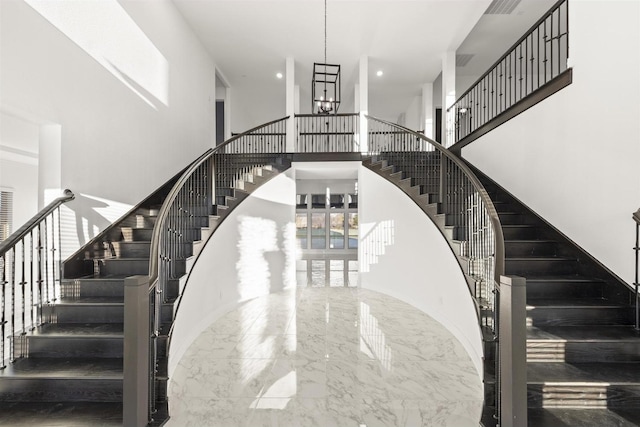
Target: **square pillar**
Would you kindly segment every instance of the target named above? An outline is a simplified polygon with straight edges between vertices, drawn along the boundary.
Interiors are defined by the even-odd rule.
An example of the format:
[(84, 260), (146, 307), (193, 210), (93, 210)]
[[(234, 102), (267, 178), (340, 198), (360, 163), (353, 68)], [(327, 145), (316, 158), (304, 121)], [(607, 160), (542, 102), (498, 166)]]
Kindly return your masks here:
[(286, 57), (286, 114), (289, 118), (286, 124), (286, 151), (290, 153), (294, 152), (296, 140), (295, 133), (295, 119), (296, 107), (295, 62), (294, 57)]
[(433, 83), (425, 83), (422, 87), (422, 126), (424, 130), (426, 137), (432, 140), (434, 139), (434, 119), (433, 114), (434, 110), (433, 105)]
[(365, 115), (368, 115), (368, 57), (365, 55), (361, 55), (359, 63), (359, 103), (358, 103), (360, 115), (360, 124), (359, 141), (360, 145), (359, 152), (368, 152), (368, 128)]
[(442, 104), (443, 108), (442, 113), (442, 142), (445, 147), (448, 147), (454, 143), (455, 129), (455, 116), (448, 115), (446, 110), (456, 102), (456, 87), (455, 74), (456, 70), (455, 51), (448, 51), (443, 54), (442, 61)]

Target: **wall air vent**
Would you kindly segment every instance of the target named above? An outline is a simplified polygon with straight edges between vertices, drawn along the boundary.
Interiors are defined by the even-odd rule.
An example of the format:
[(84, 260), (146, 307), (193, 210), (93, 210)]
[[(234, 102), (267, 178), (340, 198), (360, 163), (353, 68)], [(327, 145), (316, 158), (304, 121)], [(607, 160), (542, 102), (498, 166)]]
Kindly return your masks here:
[(522, 0), (493, 0), (485, 12), (486, 15), (504, 15), (511, 14), (519, 4)]
[(474, 54), (456, 54), (456, 67), (465, 67), (474, 56)]

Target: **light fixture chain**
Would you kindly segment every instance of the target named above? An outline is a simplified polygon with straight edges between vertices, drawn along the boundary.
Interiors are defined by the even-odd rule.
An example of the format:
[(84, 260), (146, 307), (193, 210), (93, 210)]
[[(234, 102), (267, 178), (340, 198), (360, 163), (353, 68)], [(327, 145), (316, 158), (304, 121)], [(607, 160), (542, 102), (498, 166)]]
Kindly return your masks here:
[(324, 51), (324, 63), (327, 64), (327, 0), (324, 0)]

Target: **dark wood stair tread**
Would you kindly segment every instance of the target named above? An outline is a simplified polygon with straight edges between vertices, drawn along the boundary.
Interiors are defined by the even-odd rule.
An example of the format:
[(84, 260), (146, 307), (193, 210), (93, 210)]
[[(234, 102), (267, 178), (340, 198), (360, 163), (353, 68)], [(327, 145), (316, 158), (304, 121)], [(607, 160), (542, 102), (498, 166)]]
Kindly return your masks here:
[(10, 425), (14, 427), (30, 427), (37, 426), (58, 427), (77, 427), (96, 426), (111, 427), (122, 426), (122, 415), (123, 407), (122, 403), (108, 402), (76, 402), (3, 402), (3, 407), (0, 413), (0, 425)]
[(528, 308), (541, 308), (548, 307), (557, 308), (564, 307), (568, 308), (589, 307), (624, 308), (629, 308), (629, 305), (622, 304), (599, 298), (557, 298), (549, 299), (529, 298), (526, 303)]
[[(124, 305), (124, 300), (122, 296), (92, 296), (90, 297), (66, 298), (60, 298), (54, 303), (50, 305), (50, 307), (61, 306), (67, 306), (72, 305), (76, 306), (83, 305)], [(164, 303), (168, 304), (173, 302), (175, 298), (169, 299)]]
[(618, 326), (603, 326), (593, 325), (591, 326), (557, 326), (535, 327), (529, 327), (527, 331), (527, 341), (531, 342), (536, 341), (557, 341), (562, 342), (566, 341), (579, 342), (598, 342), (613, 341), (618, 342), (622, 341), (635, 342), (640, 342), (640, 333), (631, 326), (622, 325)]
[(120, 296), (94, 296), (90, 297), (66, 298), (61, 298), (53, 304), (51, 306), (80, 305), (120, 305), (124, 304), (124, 299)]
[(627, 410), (620, 408), (581, 408), (577, 409), (565, 408), (528, 408), (528, 415), (527, 423), (528, 427), (555, 427), (576, 426), (609, 427), (607, 426), (624, 427), (637, 427), (640, 423), (640, 412), (635, 408)]
[(95, 323), (79, 324), (70, 323), (66, 324), (62, 323), (47, 323), (38, 327), (34, 330), (28, 333), (29, 336), (36, 337), (76, 337), (80, 338), (93, 337), (123, 337), (124, 327), (123, 323)]
[[(556, 240), (546, 239), (506, 239), (504, 240), (505, 244), (510, 243), (529, 243), (533, 244), (538, 243), (554, 243), (558, 242)], [(517, 225), (520, 226), (522, 225)]]
[(604, 283), (604, 281), (596, 278), (578, 275), (543, 275), (545, 276), (528, 275), (526, 278), (527, 282), (572, 282), (577, 283), (581, 282), (590, 283), (597, 282)]
[(591, 383), (596, 384), (601, 383), (605, 383), (609, 385), (636, 385), (640, 387), (640, 363), (575, 363), (531, 362), (527, 364), (527, 383), (548, 385), (560, 383)]
[(19, 378), (82, 379), (82, 378), (95, 379), (122, 379), (123, 369), (123, 359), (119, 358), (64, 358), (21, 358), (12, 363), (9, 363), (5, 369), (0, 371), (0, 379)]
[(112, 274), (103, 276), (88, 275), (75, 278), (66, 278), (62, 279), (62, 283), (72, 283), (73, 281), (80, 280), (86, 281), (87, 280), (113, 281), (121, 281), (131, 276), (127, 275), (115, 274)]

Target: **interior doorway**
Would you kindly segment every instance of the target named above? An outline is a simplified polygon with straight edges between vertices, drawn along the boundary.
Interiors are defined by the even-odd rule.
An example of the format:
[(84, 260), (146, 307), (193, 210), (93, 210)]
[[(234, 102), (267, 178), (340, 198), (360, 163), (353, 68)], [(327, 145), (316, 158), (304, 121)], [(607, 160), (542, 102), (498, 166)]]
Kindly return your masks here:
[(222, 74), (220, 70), (216, 69), (215, 78), (215, 145), (218, 145), (230, 138), (230, 90), (229, 85), (226, 79)]
[(216, 102), (216, 145), (221, 144), (225, 139), (225, 104), (224, 99), (221, 100), (217, 99)]
[(296, 240), (298, 249), (296, 271), (298, 286), (319, 287), (355, 287), (358, 283), (358, 199), (357, 179), (296, 179)]

